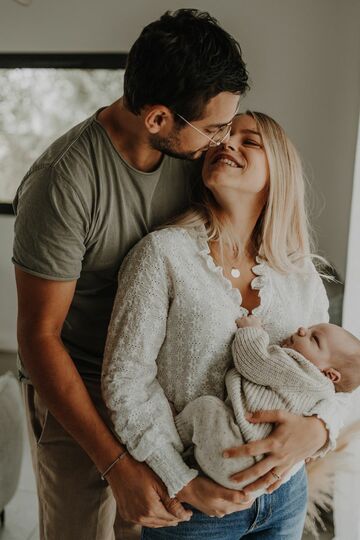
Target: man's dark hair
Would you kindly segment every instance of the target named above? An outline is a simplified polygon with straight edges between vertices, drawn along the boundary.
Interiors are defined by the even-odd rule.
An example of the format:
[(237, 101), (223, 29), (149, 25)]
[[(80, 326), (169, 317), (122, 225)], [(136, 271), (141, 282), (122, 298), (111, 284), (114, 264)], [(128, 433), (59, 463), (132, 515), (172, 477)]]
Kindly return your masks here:
[(228, 92), (242, 94), (248, 89), (248, 76), (245, 64), (242, 59), (240, 46), (234, 38), (219, 26), (217, 21), (207, 13), (192, 9), (181, 9), (172, 13), (168, 11), (159, 19), (146, 26), (130, 50), (124, 80), (124, 94), (126, 107), (135, 114), (139, 114), (144, 105), (161, 104), (180, 114), (190, 121), (200, 119), (209, 100), (221, 92)]

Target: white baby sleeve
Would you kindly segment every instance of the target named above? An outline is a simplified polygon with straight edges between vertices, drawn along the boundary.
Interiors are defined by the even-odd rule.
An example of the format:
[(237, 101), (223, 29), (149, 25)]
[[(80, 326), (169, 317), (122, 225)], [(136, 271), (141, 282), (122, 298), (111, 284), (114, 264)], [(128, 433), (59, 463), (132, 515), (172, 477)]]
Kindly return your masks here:
[(296, 377), (292, 377), (297, 372), (297, 366), (280, 347), (274, 346), (269, 346), (269, 337), (266, 331), (261, 328), (255, 327), (246, 327), (237, 329), (232, 346), (233, 359), (236, 370), (249, 381), (259, 385), (274, 388), (283, 387), (291, 381), (296, 381)]

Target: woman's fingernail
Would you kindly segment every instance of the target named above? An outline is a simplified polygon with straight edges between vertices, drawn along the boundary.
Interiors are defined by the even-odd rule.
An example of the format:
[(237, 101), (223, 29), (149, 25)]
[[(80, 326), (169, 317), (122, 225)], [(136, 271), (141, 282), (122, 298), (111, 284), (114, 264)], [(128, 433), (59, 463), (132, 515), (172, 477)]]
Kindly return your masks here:
[(225, 458), (229, 458), (230, 456), (229, 452), (225, 452), (227, 451), (223, 452), (223, 457)]

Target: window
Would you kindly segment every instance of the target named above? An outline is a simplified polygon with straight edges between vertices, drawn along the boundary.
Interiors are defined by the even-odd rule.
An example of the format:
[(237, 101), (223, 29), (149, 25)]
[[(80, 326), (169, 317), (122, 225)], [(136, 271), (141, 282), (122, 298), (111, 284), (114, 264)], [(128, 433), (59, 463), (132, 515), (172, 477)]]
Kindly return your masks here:
[(72, 54), (0, 54), (0, 213), (12, 213), (11, 202), (18, 186), (29, 167), (53, 141), (73, 126), (92, 114), (100, 107), (110, 104), (123, 94), (123, 78), (127, 54)]

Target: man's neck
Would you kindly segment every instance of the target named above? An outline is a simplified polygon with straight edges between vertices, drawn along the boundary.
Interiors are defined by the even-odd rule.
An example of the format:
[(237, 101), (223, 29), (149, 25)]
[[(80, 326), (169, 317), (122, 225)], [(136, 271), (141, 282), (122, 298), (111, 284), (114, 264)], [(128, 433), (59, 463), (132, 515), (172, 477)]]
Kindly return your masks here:
[(132, 113), (124, 106), (122, 97), (120, 99), (104, 109), (97, 116), (98, 121), (106, 131), (114, 146), (126, 162), (138, 170), (144, 172), (151, 172), (157, 169), (161, 162), (163, 155), (162, 153), (152, 148), (149, 144), (148, 135), (141, 116), (137, 116)]

